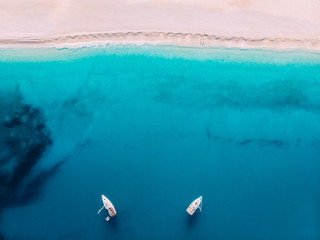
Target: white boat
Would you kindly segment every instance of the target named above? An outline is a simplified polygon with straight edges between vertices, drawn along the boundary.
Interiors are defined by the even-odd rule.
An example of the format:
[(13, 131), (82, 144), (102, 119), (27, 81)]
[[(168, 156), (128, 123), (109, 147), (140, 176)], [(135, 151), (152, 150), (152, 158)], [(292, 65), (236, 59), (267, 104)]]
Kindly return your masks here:
[(188, 207), (186, 211), (191, 215), (193, 215), (199, 207), (200, 211), (202, 211), (202, 196), (200, 196), (200, 197), (194, 200)]
[(102, 208), (98, 211), (98, 215), (104, 208), (108, 211), (109, 216), (105, 217), (106, 221), (109, 221), (110, 219), (110, 217), (114, 217), (117, 214), (113, 204), (112, 203), (109, 199), (102, 194), (102, 198), (103, 204)]

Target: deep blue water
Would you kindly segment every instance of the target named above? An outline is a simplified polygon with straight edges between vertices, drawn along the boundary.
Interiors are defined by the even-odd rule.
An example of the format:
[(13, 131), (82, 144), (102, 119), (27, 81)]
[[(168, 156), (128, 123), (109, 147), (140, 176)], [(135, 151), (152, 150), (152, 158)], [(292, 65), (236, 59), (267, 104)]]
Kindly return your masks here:
[[(25, 179), (25, 182), (63, 160), (63, 164), (45, 182), (32, 201), (3, 208), (0, 219), (0, 231), (6, 239), (209, 239), (320, 239), (320, 54), (308, 52), (282, 52), (259, 50), (200, 49), (154, 46), (141, 46), (120, 45), (94, 48), (66, 49), (50, 49), (0, 50), (0, 95), (20, 94), (24, 102), (43, 111), (52, 140), (52, 144)], [(102, 193), (109, 197), (115, 205), (118, 215), (109, 222), (104, 221), (105, 216), (96, 214), (101, 205), (100, 198)], [(185, 211), (189, 203), (201, 194), (203, 198), (203, 211), (190, 218)]]

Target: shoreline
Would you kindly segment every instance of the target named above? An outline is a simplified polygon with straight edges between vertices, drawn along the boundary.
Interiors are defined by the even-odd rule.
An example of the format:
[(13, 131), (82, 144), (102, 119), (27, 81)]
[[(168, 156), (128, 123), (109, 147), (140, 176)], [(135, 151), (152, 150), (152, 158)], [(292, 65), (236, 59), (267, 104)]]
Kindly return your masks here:
[(93, 46), (111, 44), (132, 44), (141, 45), (145, 44), (160, 45), (168, 45), (188, 47), (215, 47), (230, 48), (253, 49), (265, 49), (288, 50), (295, 50), (299, 49), (304, 50), (309, 50), (315, 52), (320, 52), (320, 39), (298, 39), (281, 37), (281, 38), (271, 38), (266, 37), (262, 38), (236, 37), (222, 36), (198, 33), (164, 32), (102, 32), (98, 33), (89, 33), (55, 36), (44, 38), (14, 38), (0, 39), (0, 48), (76, 48)]

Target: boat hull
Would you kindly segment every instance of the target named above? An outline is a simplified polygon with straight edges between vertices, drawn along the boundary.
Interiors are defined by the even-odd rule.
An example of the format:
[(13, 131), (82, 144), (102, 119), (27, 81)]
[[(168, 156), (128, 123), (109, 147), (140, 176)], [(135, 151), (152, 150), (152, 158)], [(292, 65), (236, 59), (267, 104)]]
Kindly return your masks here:
[(114, 206), (108, 198), (103, 195), (102, 194), (102, 199), (104, 206), (108, 212), (110, 216), (110, 217), (114, 217), (117, 214)]
[(200, 197), (194, 200), (188, 207), (186, 211), (189, 213), (187, 214), (193, 215), (200, 206), (200, 205), (202, 201), (202, 196), (200, 196)]

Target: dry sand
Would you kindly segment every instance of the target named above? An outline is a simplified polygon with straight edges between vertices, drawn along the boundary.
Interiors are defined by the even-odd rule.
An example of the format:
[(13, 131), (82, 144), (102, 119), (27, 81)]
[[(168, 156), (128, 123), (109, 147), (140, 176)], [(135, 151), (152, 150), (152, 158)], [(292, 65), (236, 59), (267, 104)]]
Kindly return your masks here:
[(135, 42), (139, 41), (155, 43), (193, 46), (256, 47), (307, 48), (320, 49), (320, 0), (9, 0), (0, 0), (0, 45), (4, 47), (13, 46), (73, 46), (110, 42)]

